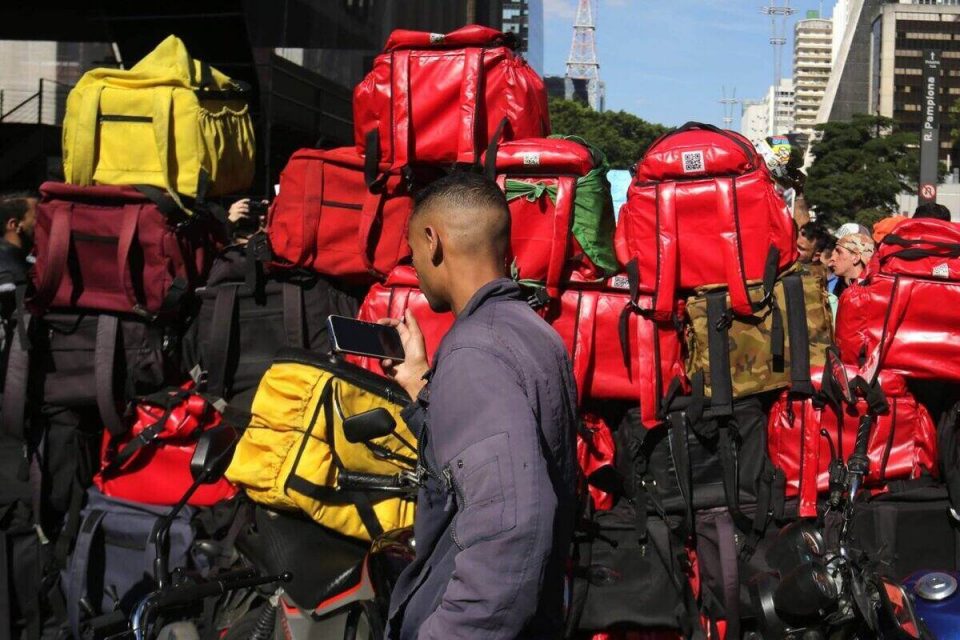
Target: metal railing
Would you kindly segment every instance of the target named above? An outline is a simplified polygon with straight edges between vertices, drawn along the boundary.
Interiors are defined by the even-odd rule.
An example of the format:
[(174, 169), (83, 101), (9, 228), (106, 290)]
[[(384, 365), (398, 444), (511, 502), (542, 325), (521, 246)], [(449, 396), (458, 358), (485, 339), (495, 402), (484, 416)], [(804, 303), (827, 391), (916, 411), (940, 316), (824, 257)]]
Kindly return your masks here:
[(73, 87), (53, 80), (40, 78), (38, 82), (38, 88), (36, 92), (15, 102), (10, 99), (11, 90), (0, 91), (0, 122), (4, 123), (61, 125), (63, 120), (66, 102), (66, 96)]

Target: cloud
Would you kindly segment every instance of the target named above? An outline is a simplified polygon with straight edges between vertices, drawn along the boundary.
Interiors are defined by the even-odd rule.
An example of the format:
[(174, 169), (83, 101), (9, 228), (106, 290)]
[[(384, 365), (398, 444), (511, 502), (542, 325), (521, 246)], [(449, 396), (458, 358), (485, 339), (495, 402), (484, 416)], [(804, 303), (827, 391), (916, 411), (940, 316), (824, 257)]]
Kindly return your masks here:
[(576, 17), (577, 4), (575, 0), (544, 0), (543, 5), (544, 17), (547, 19), (565, 19), (572, 20)]

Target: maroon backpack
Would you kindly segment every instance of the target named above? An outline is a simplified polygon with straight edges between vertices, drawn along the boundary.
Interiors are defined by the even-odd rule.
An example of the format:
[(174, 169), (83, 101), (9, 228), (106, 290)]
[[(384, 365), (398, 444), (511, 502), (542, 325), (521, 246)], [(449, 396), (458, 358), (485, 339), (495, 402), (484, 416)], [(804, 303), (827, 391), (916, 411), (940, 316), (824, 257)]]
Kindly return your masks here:
[(35, 232), (35, 267), (32, 278), (36, 290), (29, 303), (33, 312), (42, 313), (49, 309), (102, 311), (151, 316), (167, 314), (175, 310), (183, 294), (202, 283), (222, 242), (222, 224), (204, 215), (190, 220), (162, 195), (153, 194), (153, 199), (134, 187), (100, 186), (79, 186), (48, 182), (42, 185)]

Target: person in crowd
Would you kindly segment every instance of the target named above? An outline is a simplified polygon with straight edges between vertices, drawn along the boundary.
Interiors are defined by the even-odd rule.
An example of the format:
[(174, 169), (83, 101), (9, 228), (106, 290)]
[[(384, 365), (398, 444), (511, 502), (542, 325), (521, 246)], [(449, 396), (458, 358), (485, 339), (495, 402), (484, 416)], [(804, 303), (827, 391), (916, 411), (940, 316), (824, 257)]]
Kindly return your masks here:
[(398, 327), (406, 356), (402, 363), (383, 361), (384, 369), (415, 399), (402, 413), (423, 447), (415, 529), (416, 559), (399, 578), (391, 598), (386, 637), (393, 639), (556, 638), (562, 635), (563, 576), (575, 518), (575, 477), (576, 390), (569, 357), (558, 335), (529, 307), (518, 285), (505, 276), (510, 224), (505, 194), (493, 182), (477, 174), (456, 173), (434, 182), (418, 195), (408, 230), (413, 262), (425, 297), (434, 311), (452, 311), (457, 319), (439, 347), (432, 368), (426, 359), (423, 337), (414, 316), (408, 310), (402, 320), (380, 320)]
[(951, 214), (948, 208), (944, 205), (932, 202), (929, 202), (918, 205), (914, 213), (913, 218), (931, 218), (949, 222), (951, 221)]
[(0, 194), (0, 222), (3, 226), (3, 234), (0, 240), (0, 314), (4, 320), (9, 319), (13, 309), (14, 292), (18, 286), (26, 284), (29, 267), (28, 256), (32, 244), (34, 227), (36, 219), (36, 208), (39, 201), (38, 193), (27, 191)]
[(842, 292), (846, 285), (840, 277), (835, 273), (830, 265), (831, 258), (836, 246), (837, 241), (834, 236), (828, 235), (824, 248), (821, 253), (821, 261), (826, 268), (826, 286), (828, 293), (837, 296)]
[(800, 228), (797, 243), (797, 248), (799, 255), (798, 261), (806, 266), (815, 275), (826, 277), (826, 269), (821, 259), (823, 250), (826, 245), (829, 235), (825, 227), (816, 222), (809, 222)]
[(246, 237), (262, 228), (264, 222), (263, 215), (268, 204), (268, 200), (255, 201), (250, 198), (243, 198), (234, 202), (228, 210), (227, 225), (228, 237), (243, 241)]
[(830, 258), (830, 266), (834, 273), (838, 276), (848, 285), (855, 283), (860, 277), (874, 252), (875, 246), (871, 236), (860, 233), (850, 233), (837, 240), (837, 244)]

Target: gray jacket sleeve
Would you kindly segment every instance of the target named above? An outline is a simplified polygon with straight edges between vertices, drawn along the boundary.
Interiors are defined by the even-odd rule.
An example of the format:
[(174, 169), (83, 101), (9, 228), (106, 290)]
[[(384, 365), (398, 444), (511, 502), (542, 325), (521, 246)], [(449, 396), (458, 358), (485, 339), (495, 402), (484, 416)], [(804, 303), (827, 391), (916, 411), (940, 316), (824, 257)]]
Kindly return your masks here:
[(454, 571), (437, 609), (420, 628), (419, 638), (442, 640), (462, 638), (516, 638), (535, 613), (540, 597), (541, 583), (550, 553), (558, 499), (551, 484), (541, 447), (537, 420), (524, 389), (522, 374), (503, 358), (480, 348), (457, 348), (446, 355), (431, 384), (430, 429), (434, 447), (444, 476), (456, 492), (457, 512), (453, 524), (453, 538), (459, 548)]

